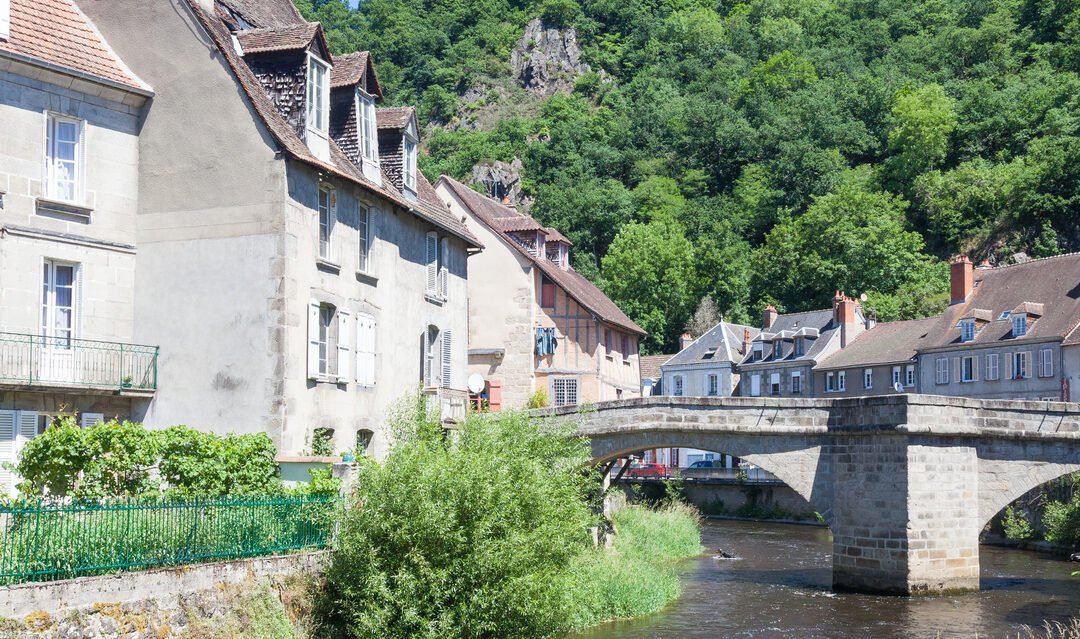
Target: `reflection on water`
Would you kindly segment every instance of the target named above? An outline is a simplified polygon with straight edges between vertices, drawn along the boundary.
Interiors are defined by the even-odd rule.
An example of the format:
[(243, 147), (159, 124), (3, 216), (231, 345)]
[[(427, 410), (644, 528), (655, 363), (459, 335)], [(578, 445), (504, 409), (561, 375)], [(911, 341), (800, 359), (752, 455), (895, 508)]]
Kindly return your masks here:
[(831, 538), (826, 528), (713, 520), (704, 524), (703, 543), (711, 552), (721, 548), (739, 559), (718, 559), (713, 553), (685, 562), (682, 572), (683, 595), (659, 614), (641, 619), (609, 623), (575, 635), (571, 639), (681, 639), (729, 637), (838, 639), (871, 637), (886, 639), (1015, 638), (1022, 625), (1041, 626), (1044, 619), (1063, 620), (1080, 612), (1080, 577), (1069, 577), (1074, 565), (1033, 553), (985, 547), (981, 549), (982, 592), (958, 595), (909, 598), (832, 593), (830, 564)]

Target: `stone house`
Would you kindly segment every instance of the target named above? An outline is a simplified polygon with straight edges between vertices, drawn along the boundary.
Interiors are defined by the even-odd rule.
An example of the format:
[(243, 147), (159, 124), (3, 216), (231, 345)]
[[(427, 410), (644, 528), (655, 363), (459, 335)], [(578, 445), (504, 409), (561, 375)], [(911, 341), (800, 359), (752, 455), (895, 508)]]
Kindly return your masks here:
[[(0, 0), (0, 462), (14, 462), (20, 449), (60, 412), (79, 413), (85, 425), (111, 415), (141, 418), (157, 387), (157, 347), (138, 345), (134, 307), (139, 150), (139, 129), (152, 89), (124, 63), (72, 0), (52, 0), (47, 11), (31, 0)], [(10, 491), (14, 477), (0, 467), (0, 494)]]
[(469, 303), (469, 372), (483, 377), (489, 403), (520, 408), (536, 389), (545, 389), (554, 405), (569, 405), (641, 396), (638, 343), (645, 333), (608, 298), (570, 265), (570, 241), (555, 229), (544, 227), (534, 219), (499, 203), (444, 175), (434, 186), (455, 217), (461, 216), (486, 249), (470, 260)]
[[(320, 24), (306, 22), (288, 0), (112, 0), (92, 3), (85, 9), (141, 76), (160, 89), (142, 123), (139, 145), (135, 321), (136, 340), (162, 345), (158, 389), (144, 420), (156, 428), (178, 423), (221, 432), (266, 432), (284, 456), (309, 454), (316, 435), (336, 452), (356, 449), (379, 455), (387, 445), (380, 419), (395, 400), (420, 386), (438, 401), (446, 417), (465, 408), (467, 312), (466, 260), (481, 244), (428, 190), (424, 199), (415, 165), (396, 182), (382, 170), (375, 104), (382, 96), (369, 54), (330, 55)], [(416, 193), (408, 196), (399, 182), (417, 183)]]
[(813, 367), (853, 341), (874, 322), (865, 316), (860, 303), (838, 291), (832, 300), (832, 308), (828, 309), (780, 315), (770, 304), (763, 312), (762, 328), (758, 334), (752, 337), (750, 347), (737, 367), (739, 377), (736, 394), (743, 396), (768, 396), (801, 397), (828, 396), (846, 391), (849, 382), (844, 371), (827, 377), (825, 387), (817, 387), (813, 375)]
[[(829, 387), (831, 376), (834, 389), (827, 396), (862, 396), (894, 394), (899, 383), (900, 392), (913, 393), (920, 392), (917, 349), (928, 337), (938, 318), (933, 317), (913, 320), (877, 323), (869, 330), (864, 331), (848, 346), (835, 352), (818, 363), (814, 369), (814, 388), (820, 390), (816, 396), (826, 396), (821, 390)], [(836, 380), (842, 374), (845, 380), (844, 389), (836, 388)]]
[(740, 381), (734, 366), (748, 354), (752, 341), (759, 333), (759, 329), (722, 321), (697, 339), (690, 342), (689, 335), (683, 335), (680, 352), (670, 358), (661, 366), (663, 377), (663, 394), (677, 396), (731, 396)]
[(1080, 254), (1070, 254), (995, 268), (984, 267), (974, 268), (968, 257), (960, 257), (951, 264), (951, 303), (943, 314), (935, 318), (928, 335), (918, 346), (920, 392), (978, 398), (1071, 400), (1073, 388), (1080, 378), (1080, 337), (1076, 328), (1080, 320)]
[(673, 354), (662, 354), (660, 355), (639, 355), (639, 364), (641, 383), (641, 396), (645, 397), (663, 394), (662, 373), (661, 365), (673, 356)]

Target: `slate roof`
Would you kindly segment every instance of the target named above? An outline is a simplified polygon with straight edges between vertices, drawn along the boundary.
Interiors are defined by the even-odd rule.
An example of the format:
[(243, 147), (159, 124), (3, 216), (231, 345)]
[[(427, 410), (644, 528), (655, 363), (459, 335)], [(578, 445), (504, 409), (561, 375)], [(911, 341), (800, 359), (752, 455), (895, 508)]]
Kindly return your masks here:
[(147, 94), (151, 88), (131, 72), (100, 35), (91, 22), (71, 0), (10, 0), (10, 38), (0, 41), (0, 51), (5, 51), (136, 89)]
[(818, 337), (806, 337), (804, 354), (799, 356), (791, 355), (778, 359), (772, 359), (772, 343), (765, 340), (762, 360), (751, 362), (752, 350), (743, 357), (741, 366), (755, 366), (774, 365), (778, 363), (799, 361), (804, 362), (815, 362), (825, 349), (829, 342), (839, 330), (839, 325), (833, 322), (833, 309), (826, 309), (778, 315), (770, 328), (759, 332), (755, 339), (759, 338), (765, 333), (777, 334), (786, 331), (793, 333), (803, 328), (817, 329)]
[(407, 126), (409, 121), (415, 114), (415, 107), (411, 106), (405, 106), (403, 107), (383, 107), (376, 109), (376, 124), (378, 129), (387, 129), (394, 130), (403, 129)]
[[(320, 23), (314, 22), (286, 26), (240, 30), (235, 33), (245, 55), (270, 52), (306, 49), (318, 37), (323, 37)], [(325, 47), (325, 39), (322, 42)]]
[[(602, 320), (639, 335), (646, 335), (645, 331), (637, 325), (613, 302), (593, 284), (571, 267), (564, 269), (554, 264), (542, 256), (533, 256), (511, 238), (507, 237), (507, 243), (535, 265), (552, 281), (585, 308)], [(463, 204), (483, 223), (493, 230), (504, 234), (499, 225), (508, 219), (525, 218), (541, 228), (532, 218), (499, 203), (444, 175), (440, 177), (438, 183), (445, 183)]]
[(761, 331), (755, 328), (722, 321), (716, 325), (666, 362), (664, 366), (682, 366), (714, 362), (727, 361), (734, 363), (741, 361), (746, 353), (742, 351), (744, 331), (750, 331), (752, 338), (757, 336)]
[(938, 321), (937, 317), (912, 320), (878, 323), (872, 328), (863, 332), (845, 348), (841, 349), (818, 364), (816, 369), (834, 369), (858, 366), (908, 362), (915, 357), (917, 348), (929, 337), (931, 331)]
[[(392, 183), (384, 173), (381, 186), (368, 180), (357, 166), (350, 161), (334, 140), (330, 139), (330, 162), (324, 161), (315, 156), (296, 132), (279, 113), (251, 70), (233, 46), (227, 22), (219, 15), (208, 15), (197, 0), (187, 0), (193, 12), (215, 43), (236, 77), (256, 112), (279, 147), (288, 157), (354, 183), (435, 224), (446, 223), (444, 228), (471, 243), (480, 244), (462, 222), (454, 222), (452, 216), (442, 216), (427, 208), (421, 209), (392, 187)], [(217, 0), (227, 6), (237, 4), (252, 12), (247, 20), (260, 29), (265, 24), (281, 27), (280, 22), (290, 15), (298, 22), (308, 25), (291, 6), (289, 0), (262, 0), (247, 2), (236, 0)]]
[[(1080, 343), (1080, 338), (1073, 329), (1080, 318), (1080, 252), (1001, 267), (974, 269), (974, 289), (964, 302), (950, 305), (942, 315), (937, 317), (929, 337), (919, 349), (965, 345), (1003, 344), (1068, 337), (1067, 343)], [(989, 309), (993, 321), (978, 327), (974, 340), (964, 343), (960, 341), (959, 320), (972, 309)], [(1011, 336), (1012, 325), (1009, 319), (999, 319), (1004, 311), (1025, 310), (1042, 316), (1028, 318), (1026, 335), (1015, 338)]]
[(656, 379), (662, 376), (661, 364), (662, 365), (674, 356), (670, 354), (663, 354), (661, 355), (639, 356), (639, 363), (640, 377), (643, 379)]

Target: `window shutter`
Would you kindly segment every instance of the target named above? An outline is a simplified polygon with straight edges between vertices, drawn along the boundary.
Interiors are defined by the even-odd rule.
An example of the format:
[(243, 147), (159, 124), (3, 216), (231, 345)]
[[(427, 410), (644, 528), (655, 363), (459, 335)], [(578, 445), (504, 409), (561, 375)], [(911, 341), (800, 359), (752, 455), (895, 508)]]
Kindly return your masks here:
[(960, 364), (960, 357), (954, 357), (952, 362), (953, 372), (953, 382), (959, 382), (961, 377)]
[(73, 315), (72, 322), (73, 336), (80, 339), (82, 335), (82, 314), (81, 309), (84, 286), (84, 274), (85, 268), (83, 264), (77, 264), (74, 268), (74, 287), (72, 305), (72, 311)]
[(1016, 374), (1016, 364), (1015, 360), (1016, 354), (1011, 352), (1006, 358), (1007, 364), (1007, 378), (1011, 379), (1015, 378)]
[(448, 292), (448, 272), (449, 242), (448, 238), (443, 237), (440, 242), (439, 277), (438, 285), (439, 291), (439, 295), (446, 299)]
[(10, 32), (10, 3), (6, 0), (0, 0), (0, 38), (6, 39), (9, 38)]
[(79, 126), (79, 136), (77, 152), (78, 154), (77, 165), (74, 178), (76, 183), (74, 196), (77, 202), (86, 204), (86, 190), (85, 186), (86, 166), (86, 121), (80, 121)]
[(313, 300), (309, 303), (308, 324), (308, 345), (307, 370), (309, 379), (314, 379), (318, 376), (319, 358), (319, 334), (320, 306), (317, 301)]
[(16, 411), (6, 410), (0, 410), (0, 495), (11, 495), (15, 477), (12, 472), (3, 467), (4, 462), (15, 463), (16, 423)]
[(1026, 351), (1024, 358), (1024, 377), (1031, 377), (1031, 368), (1033, 359), (1031, 351)]
[(435, 292), (437, 287), (437, 266), (438, 241), (435, 233), (429, 233), (426, 237), (426, 290), (429, 292)]
[(349, 358), (351, 352), (349, 336), (351, 331), (351, 327), (349, 323), (349, 314), (343, 310), (338, 310), (337, 314), (338, 320), (338, 336), (337, 351), (338, 357), (336, 374), (340, 381), (344, 381), (348, 378), (351, 368)]
[(26, 444), (37, 435), (38, 415), (37, 411), (15, 411), (15, 427), (16, 433), (13, 450), (13, 463), (17, 462), (19, 453)]
[(451, 388), (452, 362), (452, 332), (449, 328), (442, 331), (442, 363), (441, 370), (442, 376), (441, 385), (445, 388)]
[(972, 381), (979, 381), (979, 371), (980, 365), (979, 356), (975, 355), (977, 356), (973, 356), (972, 367)]
[(431, 387), (431, 360), (430, 353), (431, 349), (430, 334), (430, 329), (422, 332), (422, 382), (425, 387)]

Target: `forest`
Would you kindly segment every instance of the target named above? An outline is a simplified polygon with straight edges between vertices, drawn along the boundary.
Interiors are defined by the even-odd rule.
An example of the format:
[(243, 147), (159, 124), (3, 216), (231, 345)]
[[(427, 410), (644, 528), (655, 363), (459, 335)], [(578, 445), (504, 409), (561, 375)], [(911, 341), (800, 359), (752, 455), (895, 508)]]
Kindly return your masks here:
[[(420, 168), (432, 181), (443, 173), (466, 180), (477, 163), (518, 159), (530, 214), (573, 240), (572, 265), (596, 283), (649, 333), (643, 353), (673, 352), (686, 326), (708, 324), (715, 316), (756, 325), (766, 302), (785, 313), (826, 307), (835, 290), (868, 297), (865, 305), (881, 322), (936, 314), (947, 304), (948, 260), (959, 253), (995, 265), (1080, 250), (1080, 78), (1080, 0), (363, 0), (353, 9), (344, 0), (294, 0), (309, 19), (322, 21), (334, 53), (371, 50), (385, 95), (384, 105), (415, 104), (425, 130)], [(528, 95), (511, 77), (510, 56), (530, 19), (575, 33), (582, 60), (593, 70), (575, 75), (569, 89), (544, 96)]]

